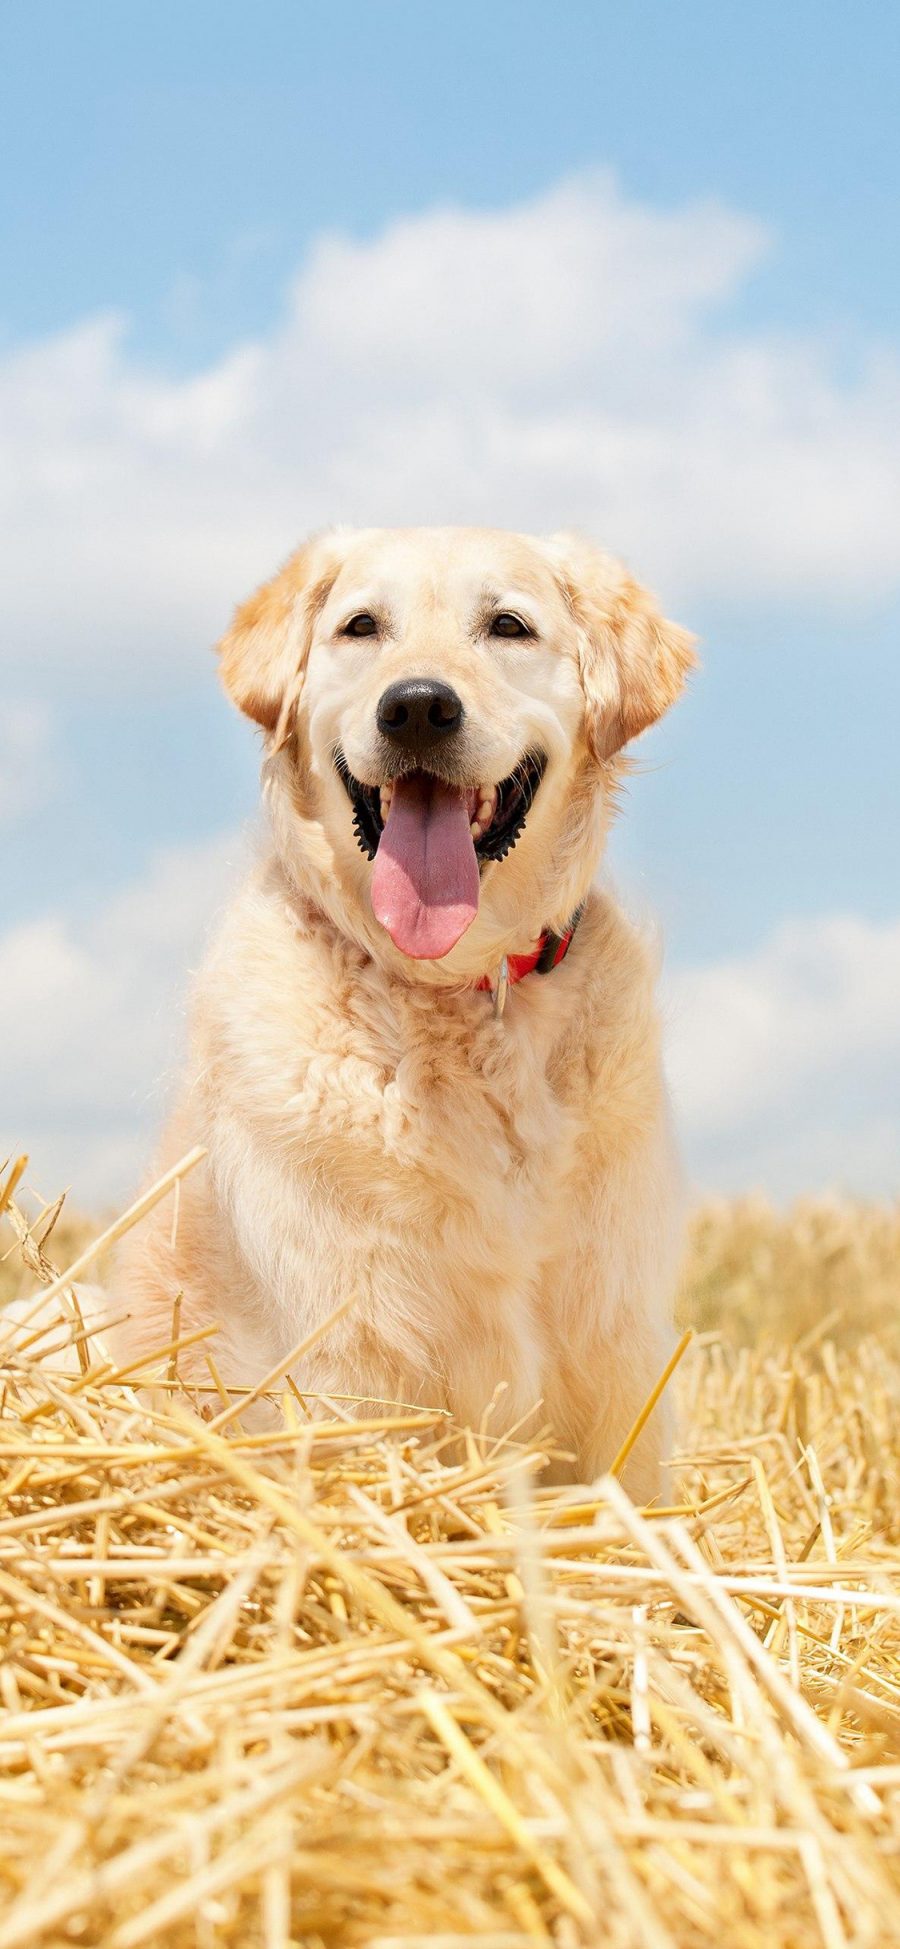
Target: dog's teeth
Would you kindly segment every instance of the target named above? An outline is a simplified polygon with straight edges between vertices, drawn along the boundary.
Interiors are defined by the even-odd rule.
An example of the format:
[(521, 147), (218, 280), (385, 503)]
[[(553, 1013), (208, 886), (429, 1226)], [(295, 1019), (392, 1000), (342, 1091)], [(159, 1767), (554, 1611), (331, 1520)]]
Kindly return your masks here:
[(483, 828), (477, 819), (470, 822), (470, 836), (476, 841), (482, 837), (483, 832)]
[(380, 809), (382, 820), (386, 821), (390, 811), (391, 807), (393, 792), (393, 787), (382, 788), (380, 792)]

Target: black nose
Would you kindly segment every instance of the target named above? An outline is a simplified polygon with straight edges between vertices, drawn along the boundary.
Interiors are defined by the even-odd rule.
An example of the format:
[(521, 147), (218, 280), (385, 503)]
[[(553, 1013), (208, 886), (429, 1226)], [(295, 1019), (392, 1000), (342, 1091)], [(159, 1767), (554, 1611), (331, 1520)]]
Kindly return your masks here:
[(398, 681), (390, 685), (382, 695), (377, 708), (377, 723), (382, 735), (400, 748), (410, 752), (420, 751), (459, 729), (463, 716), (463, 708), (460, 698), (449, 685), (429, 677), (417, 677)]

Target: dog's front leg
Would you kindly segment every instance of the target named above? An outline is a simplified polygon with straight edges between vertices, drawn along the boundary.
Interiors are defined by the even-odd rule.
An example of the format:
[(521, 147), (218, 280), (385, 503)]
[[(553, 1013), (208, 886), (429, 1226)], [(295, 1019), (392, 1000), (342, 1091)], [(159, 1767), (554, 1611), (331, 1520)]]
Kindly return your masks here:
[(617, 1461), (633, 1433), (668, 1357), (669, 1346), (657, 1340), (647, 1357), (633, 1364), (623, 1385), (621, 1378), (604, 1414), (590, 1428), (579, 1452), (580, 1473), (587, 1482), (596, 1480), (618, 1463), (616, 1471), (632, 1501), (642, 1506), (671, 1501), (667, 1488), (668, 1463), (675, 1431), (675, 1416), (671, 1394), (663, 1393), (621, 1464)]

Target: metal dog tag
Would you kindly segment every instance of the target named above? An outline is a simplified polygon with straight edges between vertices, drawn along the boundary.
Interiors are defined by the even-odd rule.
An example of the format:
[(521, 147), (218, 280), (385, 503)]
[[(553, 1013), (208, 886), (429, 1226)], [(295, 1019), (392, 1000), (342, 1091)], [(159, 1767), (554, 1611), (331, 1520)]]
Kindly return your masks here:
[(503, 955), (501, 962), (496, 983), (493, 990), (493, 1011), (494, 1019), (499, 1020), (503, 1015), (506, 1003), (509, 985), (508, 962), (507, 956)]

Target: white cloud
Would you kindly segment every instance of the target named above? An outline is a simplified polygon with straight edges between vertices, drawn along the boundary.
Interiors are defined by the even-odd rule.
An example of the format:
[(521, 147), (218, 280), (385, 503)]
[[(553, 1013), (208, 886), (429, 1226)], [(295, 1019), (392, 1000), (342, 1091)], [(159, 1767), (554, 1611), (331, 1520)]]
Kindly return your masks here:
[(680, 1120), (688, 1135), (694, 1178), (717, 1189), (736, 1190), (757, 1184), (780, 1196), (827, 1184), (872, 1194), (895, 1195), (900, 1175), (900, 921), (879, 926), (849, 914), (787, 924), (748, 956), (671, 974), (666, 983), (670, 1072)]
[(759, 224), (710, 202), (666, 213), (627, 199), (607, 176), (590, 176), (498, 214), (439, 209), (392, 225), (370, 243), (323, 237), (307, 258), (278, 327), (188, 379), (168, 378), (129, 352), (126, 320), (106, 315), (0, 362), (0, 522), (6, 541), (4, 655), (12, 661), (34, 655), (121, 682), (199, 656), (237, 598), (309, 527), (328, 521), (476, 520), (541, 528), (576, 522), (623, 551), (685, 611), (704, 593), (803, 595), (849, 603), (894, 586), (900, 573), (892, 515), (900, 497), (898, 362), (857, 347), (857, 376), (848, 380), (826, 347), (734, 327), (728, 309), (768, 245)]
[(169, 1074), (182, 1042), (189, 969), (197, 964), (212, 916), (220, 907), (246, 846), (230, 837), (158, 854), (141, 878), (84, 919), (51, 914), (13, 927), (0, 937), (0, 987), (6, 1020), (16, 1026), (5, 1042), (0, 1157), (28, 1149), (34, 1184), (47, 1197), (72, 1184), (74, 1205), (83, 1207), (128, 1194), (148, 1165), (153, 1134), (162, 1113)]

